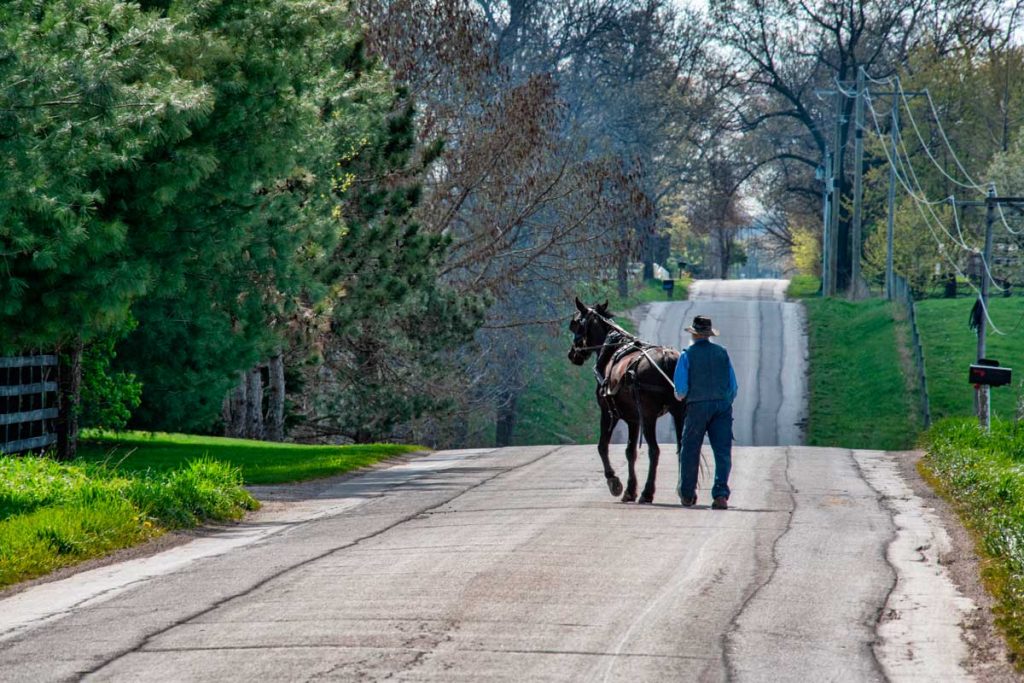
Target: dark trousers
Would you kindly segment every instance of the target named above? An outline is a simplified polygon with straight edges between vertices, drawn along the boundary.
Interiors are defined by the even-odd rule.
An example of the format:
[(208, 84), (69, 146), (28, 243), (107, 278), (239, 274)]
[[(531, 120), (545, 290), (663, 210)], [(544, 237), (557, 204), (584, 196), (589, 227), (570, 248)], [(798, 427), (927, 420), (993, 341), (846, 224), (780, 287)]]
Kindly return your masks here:
[(728, 480), (731, 468), (731, 452), (733, 415), (731, 402), (724, 400), (714, 400), (688, 403), (679, 452), (679, 483), (677, 491), (681, 499), (695, 497), (700, 461), (700, 453), (705, 434), (708, 436), (714, 454), (715, 466), (715, 474), (711, 497), (729, 497)]

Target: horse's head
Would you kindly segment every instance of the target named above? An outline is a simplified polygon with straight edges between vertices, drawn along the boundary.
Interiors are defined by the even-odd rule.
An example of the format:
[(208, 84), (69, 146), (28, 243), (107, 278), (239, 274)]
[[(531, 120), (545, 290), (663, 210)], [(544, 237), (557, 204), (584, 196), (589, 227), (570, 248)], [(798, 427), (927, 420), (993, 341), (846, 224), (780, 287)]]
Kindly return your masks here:
[(608, 326), (606, 320), (612, 317), (608, 310), (608, 301), (590, 308), (584, 305), (577, 297), (575, 301), (577, 309), (569, 325), (569, 329), (573, 334), (573, 341), (567, 356), (574, 365), (582, 365), (592, 353), (603, 345), (608, 334)]

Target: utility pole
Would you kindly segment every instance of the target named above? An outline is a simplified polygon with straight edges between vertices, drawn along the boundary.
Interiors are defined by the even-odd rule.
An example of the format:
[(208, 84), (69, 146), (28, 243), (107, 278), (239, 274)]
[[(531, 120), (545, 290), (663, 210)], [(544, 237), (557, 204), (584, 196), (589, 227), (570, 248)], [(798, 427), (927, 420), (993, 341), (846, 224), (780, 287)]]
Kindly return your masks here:
[(866, 95), (865, 80), (865, 71), (863, 67), (859, 67), (857, 71), (855, 121), (854, 127), (855, 141), (853, 222), (850, 236), (851, 242), (851, 251), (850, 256), (851, 264), (849, 290), (850, 298), (856, 298), (858, 288), (860, 280), (861, 264), (862, 240), (863, 161), (864, 151), (864, 103)]
[[(993, 235), (993, 229), (996, 200), (994, 188), (990, 187), (986, 201), (986, 228), (982, 270), (981, 297), (984, 316), (978, 328), (977, 357), (979, 362), (986, 357), (988, 294), (989, 290), (990, 270)], [(987, 432), (990, 431), (990, 387), (986, 385), (979, 385), (977, 389), (977, 398), (979, 426)]]
[(830, 233), (831, 197), (834, 181), (831, 175), (831, 157), (830, 150), (826, 148), (823, 162), (821, 167), (823, 186), (823, 226), (821, 256), (822, 263), (821, 290), (823, 296), (827, 296), (827, 287), (829, 268), (829, 252), (828, 248)]
[(887, 246), (885, 292), (887, 300), (892, 300), (893, 296), (894, 272), (894, 223), (896, 180), (896, 171), (895, 162), (898, 152), (899, 118), (899, 95), (895, 90), (892, 95), (891, 122), (891, 136), (892, 158), (890, 162), (887, 215)]
[(841, 206), (841, 178), (843, 158), (842, 141), (842, 127), (845, 119), (842, 114), (844, 96), (840, 88), (835, 93), (835, 123), (832, 150), (832, 191), (831, 195), (828, 238), (826, 246), (827, 272), (827, 279), (823, 284), (823, 295), (832, 296), (836, 295), (837, 237)]

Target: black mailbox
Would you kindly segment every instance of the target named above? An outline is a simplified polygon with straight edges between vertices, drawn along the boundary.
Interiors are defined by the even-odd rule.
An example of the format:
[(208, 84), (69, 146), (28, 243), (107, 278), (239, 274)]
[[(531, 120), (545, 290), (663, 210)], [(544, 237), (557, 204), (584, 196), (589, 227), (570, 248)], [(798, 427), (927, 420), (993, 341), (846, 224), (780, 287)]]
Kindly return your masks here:
[(986, 359), (979, 359), (978, 363), (970, 365), (969, 374), (969, 383), (976, 385), (1000, 386), (1010, 384), (1012, 380), (1012, 369), (1000, 367), (998, 361)]

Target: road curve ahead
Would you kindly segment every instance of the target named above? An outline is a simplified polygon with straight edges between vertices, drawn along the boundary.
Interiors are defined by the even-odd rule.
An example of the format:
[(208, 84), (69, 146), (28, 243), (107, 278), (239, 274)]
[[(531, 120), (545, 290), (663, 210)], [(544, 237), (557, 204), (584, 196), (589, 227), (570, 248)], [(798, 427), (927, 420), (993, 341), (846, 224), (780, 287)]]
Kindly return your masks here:
[(970, 680), (961, 626), (975, 607), (956, 592), (937, 557), (949, 539), (901, 479), (892, 454), (798, 447), (736, 448), (731, 510), (710, 511), (706, 487), (692, 510), (674, 504), (675, 458), (663, 459), (656, 505), (621, 504), (608, 495), (593, 445), (442, 452), (326, 485), (312, 497), (269, 509), (254, 521), (212, 533), (161, 555), (93, 570), (0, 600), (0, 681), (354, 681), (388, 679), (430, 681), (851, 681)]
[[(803, 312), (801, 304), (784, 301), (788, 280), (700, 280), (691, 284), (688, 300), (676, 302), (656, 302), (647, 306), (638, 331), (640, 337), (649, 342), (678, 348), (689, 342), (690, 336), (683, 328), (690, 325), (695, 315), (709, 315), (721, 335), (715, 340), (728, 348), (741, 389), (734, 405), (734, 436), (736, 445), (795, 445), (803, 442), (802, 423), (806, 415), (806, 362), (807, 352)], [(659, 421), (659, 441), (672, 443), (675, 435), (668, 416)], [(624, 431), (615, 439), (624, 443)]]

